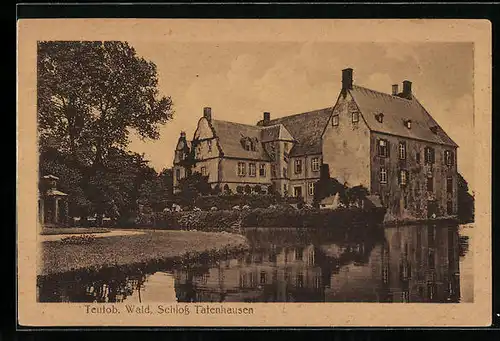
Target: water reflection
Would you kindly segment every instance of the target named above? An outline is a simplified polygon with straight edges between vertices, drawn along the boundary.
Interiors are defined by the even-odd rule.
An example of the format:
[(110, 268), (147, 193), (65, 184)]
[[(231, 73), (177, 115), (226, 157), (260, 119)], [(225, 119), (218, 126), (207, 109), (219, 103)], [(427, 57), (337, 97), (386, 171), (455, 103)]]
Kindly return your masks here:
[[(39, 300), (46, 302), (63, 301), (80, 302), (305, 302), (459, 302), (461, 298), (459, 264), (471, 256), (467, 250), (469, 240), (459, 235), (458, 227), (421, 225), (395, 228), (334, 231), (295, 229), (253, 229), (245, 231), (252, 250), (236, 256), (229, 256), (213, 264), (190, 264), (182, 268), (160, 268), (147, 273), (140, 269), (131, 269), (127, 273), (110, 270), (80, 277), (69, 274), (39, 282)], [(471, 277), (472, 267), (466, 267), (466, 278)], [(467, 290), (471, 290), (471, 286), (466, 284)]]

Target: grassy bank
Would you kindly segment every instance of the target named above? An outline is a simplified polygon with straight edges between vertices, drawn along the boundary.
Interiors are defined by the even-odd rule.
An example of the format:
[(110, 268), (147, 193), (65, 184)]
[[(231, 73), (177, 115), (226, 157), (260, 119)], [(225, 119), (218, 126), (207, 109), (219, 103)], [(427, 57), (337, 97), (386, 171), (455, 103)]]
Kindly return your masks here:
[(225, 233), (214, 233), (187, 231), (146, 231), (142, 234), (123, 236), (114, 236), (103, 238), (96, 238), (89, 244), (82, 245), (74, 244), (65, 244), (59, 241), (48, 241), (42, 243), (38, 275), (46, 275), (81, 269), (90, 268), (96, 270), (107, 267), (133, 264), (159, 260), (207, 251), (217, 251), (226, 248), (247, 248), (246, 239), (240, 235)]
[(104, 228), (57, 228), (53, 227), (55, 228), (44, 228), (40, 234), (43, 235), (52, 235), (73, 234), (89, 234), (102, 233), (106, 233), (110, 231), (110, 229)]

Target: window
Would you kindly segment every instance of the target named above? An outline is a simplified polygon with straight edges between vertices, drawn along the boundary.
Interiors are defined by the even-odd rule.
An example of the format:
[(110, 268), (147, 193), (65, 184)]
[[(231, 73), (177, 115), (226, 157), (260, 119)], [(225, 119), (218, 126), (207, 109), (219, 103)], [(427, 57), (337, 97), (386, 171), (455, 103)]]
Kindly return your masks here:
[(207, 169), (204, 165), (202, 168), (201, 166), (201, 172), (202, 176), (207, 176)]
[(250, 141), (250, 146), (252, 151), (256, 151), (256, 142), (254, 141)]
[(238, 162), (238, 176), (245, 176), (246, 174), (246, 164), (243, 162)]
[(286, 178), (287, 176), (287, 168), (285, 167), (283, 167), (283, 170), (282, 177)]
[(266, 164), (260, 164), (259, 169), (259, 176), (264, 177), (266, 176)]
[(452, 215), (453, 213), (453, 202), (450, 200), (448, 200), (447, 203), (447, 213), (448, 215)]
[(267, 273), (263, 271), (260, 274), (260, 284), (266, 284), (267, 282)]
[(245, 150), (250, 151), (251, 147), (250, 144), (251, 146), (251, 141), (249, 139), (245, 139), (244, 146)]
[(445, 164), (448, 166), (452, 166), (454, 163), (454, 153), (452, 151), (446, 150), (445, 153)]
[(308, 184), (308, 193), (311, 197), (312, 196), (314, 195), (314, 191), (315, 183), (312, 182)]
[(407, 170), (401, 170), (400, 173), (399, 179), (399, 183), (402, 187), (403, 186), (407, 185), (408, 179), (408, 174)]
[(254, 177), (256, 176), (256, 164), (254, 163), (249, 163), (249, 176)]
[(285, 183), (283, 186), (284, 194), (287, 195), (288, 193), (287, 186)]
[(426, 147), (424, 150), (425, 163), (430, 164), (434, 164), (435, 160), (435, 156), (434, 149), (429, 147)]
[(332, 118), (332, 126), (338, 126), (339, 124), (339, 115), (334, 115)]
[(355, 123), (359, 121), (359, 112), (353, 112), (352, 115), (352, 122)]
[(179, 180), (181, 179), (181, 174), (180, 169), (176, 169), (176, 179)]
[(303, 288), (304, 284), (304, 276), (302, 272), (299, 272), (296, 276), (296, 287), (299, 288)]
[(386, 184), (387, 182), (387, 173), (385, 167), (381, 167), (380, 170), (380, 183), (382, 184)]
[(287, 142), (285, 142), (284, 145), (284, 152), (287, 153), (288, 153), (288, 150), (289, 146)]
[(406, 129), (411, 129), (411, 125), (412, 121), (411, 120), (407, 120), (404, 122), (406, 127), (408, 128)]
[(420, 164), (421, 160), (420, 162), (420, 154), (418, 151), (415, 156), (416, 160), (416, 163), (419, 164)]
[(274, 178), (278, 177), (277, 176), (276, 166), (277, 165), (273, 164), (271, 166), (271, 176)]
[(208, 148), (208, 152), (211, 152), (212, 150), (212, 141), (210, 140), (207, 141)]
[(402, 160), (406, 159), (406, 143), (404, 142), (400, 142), (399, 145), (399, 158)]
[(302, 160), (300, 159), (296, 159), (295, 162), (295, 173), (297, 174), (301, 174), (302, 172)]
[(318, 157), (313, 157), (311, 161), (311, 165), (312, 171), (316, 171), (315, 172), (320, 170), (320, 166), (319, 159)]
[(389, 155), (388, 141), (384, 139), (380, 139), (379, 141), (378, 139), (378, 155), (381, 157), (388, 157)]
[(427, 191), (429, 192), (433, 192), (433, 176), (428, 176), (427, 179)]
[(447, 177), (446, 187), (447, 189), (447, 193), (453, 193), (453, 178), (451, 177)]

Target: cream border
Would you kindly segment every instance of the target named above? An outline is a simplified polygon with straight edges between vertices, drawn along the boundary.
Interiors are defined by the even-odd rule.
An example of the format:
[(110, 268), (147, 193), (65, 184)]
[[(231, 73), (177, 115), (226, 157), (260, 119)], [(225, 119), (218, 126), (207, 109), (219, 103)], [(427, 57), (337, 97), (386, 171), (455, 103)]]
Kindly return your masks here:
[[(491, 324), (491, 172), (491, 23), (486, 20), (304, 20), (252, 20), (119, 19), (20, 19), (18, 23), (18, 194), (18, 321), (23, 326), (275, 326), (485, 326)], [(86, 315), (81, 304), (41, 304), (36, 302), (36, 239), (37, 203), (36, 94), (36, 40), (128, 40), (139, 36), (141, 40), (156, 41), (280, 41), (393, 42), (422, 41), (445, 42), (456, 41), (475, 42), (474, 76), (475, 128), (476, 154), (475, 179), (485, 179), (482, 184), (477, 183), (476, 200), (476, 219), (474, 257), (474, 303), (448, 304), (317, 303), (251, 304), (255, 312), (254, 316), (247, 316), (159, 315), (144, 316), (132, 315)], [(229, 306), (251, 306), (246, 304), (225, 304)]]

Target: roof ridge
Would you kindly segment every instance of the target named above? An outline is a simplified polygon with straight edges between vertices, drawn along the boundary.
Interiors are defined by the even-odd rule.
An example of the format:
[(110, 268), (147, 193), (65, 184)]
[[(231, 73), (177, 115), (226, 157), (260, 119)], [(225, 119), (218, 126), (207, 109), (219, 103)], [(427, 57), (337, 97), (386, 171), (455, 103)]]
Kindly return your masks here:
[(333, 106), (327, 106), (329, 107), (325, 107), (318, 109), (316, 109), (300, 113), (288, 115), (280, 117), (270, 120), (270, 122), (276, 121), (282, 119), (293, 117), (310, 113), (317, 112), (329, 109), (333, 109), (335, 107)]
[(251, 124), (237, 122), (224, 120), (216, 119), (212, 119), (212, 121), (228, 123), (233, 124), (248, 126), (249, 127), (261, 129), (263, 127), (255, 125)]
[[(394, 95), (376, 90), (371, 89), (363, 86), (357, 85), (353, 85), (353, 87), (356, 87), (373, 92), (390, 97), (396, 99), (407, 101), (412, 101), (405, 98), (399, 97), (401, 96)], [(412, 100), (413, 98), (413, 93), (412, 95)]]

